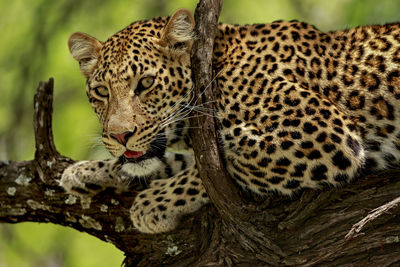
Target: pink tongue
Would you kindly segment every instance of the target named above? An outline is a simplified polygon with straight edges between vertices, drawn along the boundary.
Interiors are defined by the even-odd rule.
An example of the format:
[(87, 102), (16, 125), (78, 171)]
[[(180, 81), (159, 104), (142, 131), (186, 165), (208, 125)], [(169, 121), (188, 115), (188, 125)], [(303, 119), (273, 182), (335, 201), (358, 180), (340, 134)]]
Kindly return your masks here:
[(137, 151), (126, 150), (124, 154), (126, 156), (124, 157), (131, 158), (138, 158), (142, 156), (143, 154), (143, 152)]

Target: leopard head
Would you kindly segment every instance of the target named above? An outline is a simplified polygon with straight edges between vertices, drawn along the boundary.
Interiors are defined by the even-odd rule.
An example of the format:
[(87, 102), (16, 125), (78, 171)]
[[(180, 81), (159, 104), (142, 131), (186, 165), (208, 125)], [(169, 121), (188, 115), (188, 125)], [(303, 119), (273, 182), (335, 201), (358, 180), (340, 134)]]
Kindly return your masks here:
[(70, 36), (68, 44), (72, 55), (79, 63), (80, 69), (86, 80), (86, 91), (90, 102), (102, 125), (102, 141), (112, 155), (120, 158), (126, 163), (123, 168), (128, 172), (136, 176), (142, 176), (150, 174), (163, 157), (172, 126), (179, 122), (187, 112), (187, 108), (192, 96), (191, 92), (193, 84), (191, 79), (190, 54), (194, 37), (193, 31), (194, 25), (194, 18), (188, 10), (180, 9), (168, 18), (159, 18), (143, 21), (135, 22), (114, 35), (104, 43), (84, 33), (75, 33)]

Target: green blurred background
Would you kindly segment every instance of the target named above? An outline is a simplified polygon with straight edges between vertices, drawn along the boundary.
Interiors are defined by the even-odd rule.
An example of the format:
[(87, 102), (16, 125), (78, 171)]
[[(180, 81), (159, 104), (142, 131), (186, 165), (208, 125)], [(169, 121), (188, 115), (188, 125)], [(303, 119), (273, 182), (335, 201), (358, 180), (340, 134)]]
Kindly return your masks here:
[[(54, 120), (53, 125), (56, 146), (61, 153), (75, 159), (92, 159), (109, 157), (108, 153), (104, 150), (98, 138), (100, 131), (98, 123), (87, 101), (84, 89), (84, 80), (79, 71), (78, 64), (70, 57), (67, 47), (67, 40), (70, 34), (76, 31), (88, 33), (103, 41), (108, 37), (133, 21), (152, 17), (169, 15), (176, 9), (183, 7), (193, 11), (198, 1), (192, 0), (115, 0), (111, 1), (91, 0), (16, 0), (12, 1), (0, 0), (0, 160), (27, 160), (33, 158), (34, 144), (32, 125), (33, 95), (40, 80), (47, 80), (50, 76), (55, 78)], [(0, 224), (0, 267), (73, 266), (120, 266), (124, 255), (113, 246), (100, 241), (95, 238), (68, 228), (48, 224), (23, 223), (15, 225)], [(322, 30), (342, 29), (359, 25), (382, 23), (400, 21), (400, 1), (388, 0), (334, 0), (330, 1), (310, 0), (225, 0), (220, 20), (229, 23), (264, 23), (280, 19), (296, 19), (306, 21), (313, 24)]]

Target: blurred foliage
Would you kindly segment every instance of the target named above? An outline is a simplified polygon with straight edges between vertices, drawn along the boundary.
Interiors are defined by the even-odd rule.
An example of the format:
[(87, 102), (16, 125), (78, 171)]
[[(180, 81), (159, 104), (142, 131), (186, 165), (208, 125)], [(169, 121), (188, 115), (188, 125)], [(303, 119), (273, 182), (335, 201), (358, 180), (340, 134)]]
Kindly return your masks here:
[[(25, 160), (33, 158), (34, 144), (32, 127), (33, 95), (39, 81), (55, 77), (54, 119), (53, 126), (56, 146), (61, 153), (76, 159), (91, 159), (108, 157), (108, 153), (102, 148), (99, 137), (100, 130), (97, 120), (87, 101), (84, 89), (84, 80), (79, 71), (77, 63), (70, 57), (67, 46), (68, 35), (76, 31), (82, 31), (103, 40), (133, 21), (152, 17), (169, 15), (175, 10), (183, 7), (193, 11), (197, 2), (193, 0), (133, 0), (129, 1), (119, 0), (108, 1), (94, 0), (16, 0), (12, 1), (0, 0), (0, 81), (0, 160)], [(64, 227), (29, 223), (14, 225), (0, 225), (0, 267), (67, 266), (119, 266), (123, 258), (122, 253), (112, 246), (87, 235)], [(220, 21), (242, 24), (271, 22), (280, 19), (296, 19), (306, 21), (323, 30), (342, 29), (367, 24), (380, 24), (388, 22), (400, 21), (400, 1), (386, 0), (341, 0), (329, 1), (307, 0), (225, 0)]]
[(110, 244), (104, 243), (85, 233), (78, 234), (77, 231), (60, 226), (51, 224), (23, 223), (17, 226), (7, 225), (0, 226), (0, 235), (1, 239), (0, 246), (0, 266), (19, 267), (34, 267), (79, 266), (85, 267), (114, 266), (118, 266), (122, 263), (123, 257), (122, 253)]

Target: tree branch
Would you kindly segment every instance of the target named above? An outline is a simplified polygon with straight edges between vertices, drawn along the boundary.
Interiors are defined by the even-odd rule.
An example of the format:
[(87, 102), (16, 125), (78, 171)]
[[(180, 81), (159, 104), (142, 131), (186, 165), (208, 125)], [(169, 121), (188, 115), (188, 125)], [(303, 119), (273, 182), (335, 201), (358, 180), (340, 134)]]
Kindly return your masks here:
[(195, 94), (194, 99), (198, 100), (200, 105), (205, 107), (207, 115), (197, 113), (191, 121), (192, 129), (196, 129), (191, 132), (196, 160), (202, 180), (212, 202), (216, 207), (221, 215), (227, 220), (234, 221), (233, 211), (234, 207), (241, 206), (242, 201), (239, 197), (237, 189), (232, 183), (225, 169), (220, 152), (218, 141), (219, 137), (218, 131), (219, 125), (215, 119), (216, 115), (212, 110), (216, 110), (212, 100), (217, 99), (212, 67), (212, 61), (214, 41), (217, 31), (218, 19), (222, 4), (222, 0), (211, 0), (209, 1), (200, 1), (195, 11), (195, 19), (196, 23), (195, 30), (197, 39), (194, 44), (192, 51), (192, 68), (195, 84)]
[[(346, 239), (350, 239), (358, 236), (361, 230), (369, 223), (373, 221), (379, 217), (380, 216), (388, 212), (392, 209), (396, 208), (400, 203), (400, 197), (397, 197), (397, 198), (391, 201), (390, 202), (372, 210), (369, 214), (360, 221), (353, 225), (351, 229), (346, 235)], [(399, 239), (399, 237), (396, 238)]]
[(37, 92), (34, 97), (34, 127), (35, 145), (36, 149), (35, 154), (35, 161), (33, 162), (36, 166), (37, 171), (41, 180), (52, 185), (56, 185), (54, 177), (52, 177), (52, 168), (57, 167), (55, 164), (58, 158), (66, 161), (71, 164), (73, 161), (61, 156), (55, 148), (52, 130), (52, 115), (53, 107), (52, 109), (54, 80), (51, 77), (48, 82), (40, 82)]

